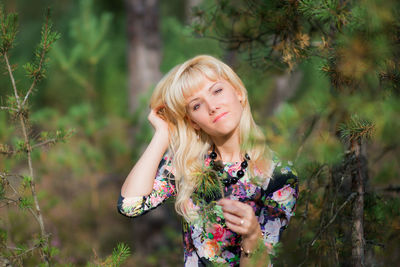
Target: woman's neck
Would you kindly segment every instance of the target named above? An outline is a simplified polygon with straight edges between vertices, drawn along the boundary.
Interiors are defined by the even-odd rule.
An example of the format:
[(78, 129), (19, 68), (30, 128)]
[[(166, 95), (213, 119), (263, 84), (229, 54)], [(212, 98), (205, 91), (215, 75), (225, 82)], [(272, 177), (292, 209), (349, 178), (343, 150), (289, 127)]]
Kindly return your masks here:
[(234, 131), (236, 132), (231, 135), (226, 137), (220, 138), (212, 138), (215, 146), (215, 151), (217, 154), (219, 159), (220, 159), (224, 162), (237, 162), (241, 161), (243, 157), (240, 152), (240, 148), (239, 137), (238, 131)]

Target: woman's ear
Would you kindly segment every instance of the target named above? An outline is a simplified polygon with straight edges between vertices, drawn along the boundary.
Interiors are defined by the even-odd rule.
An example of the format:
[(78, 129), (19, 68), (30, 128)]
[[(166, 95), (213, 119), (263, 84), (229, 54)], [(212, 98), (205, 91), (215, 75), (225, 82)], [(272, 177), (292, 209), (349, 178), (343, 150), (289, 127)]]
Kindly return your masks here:
[(236, 91), (237, 96), (239, 100), (239, 102), (243, 104), (243, 97), (242, 92), (238, 91)]

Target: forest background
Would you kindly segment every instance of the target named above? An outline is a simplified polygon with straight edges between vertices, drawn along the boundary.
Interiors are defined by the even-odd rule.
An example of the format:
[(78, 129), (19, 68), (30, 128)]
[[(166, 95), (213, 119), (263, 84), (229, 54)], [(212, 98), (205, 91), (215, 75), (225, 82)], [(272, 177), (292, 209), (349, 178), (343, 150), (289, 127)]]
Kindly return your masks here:
[[(181, 240), (180, 218), (174, 214), (172, 200), (148, 214), (137, 219), (129, 219), (117, 213), (116, 204), (123, 181), (152, 136), (152, 130), (147, 120), (149, 96), (154, 85), (170, 68), (197, 54), (211, 54), (226, 62), (236, 70), (247, 88), (255, 120), (264, 129), (268, 145), (284, 160), (291, 160), (300, 177), (300, 195), (296, 212), (277, 249), (276, 266), (390, 266), (400, 262), (399, 248), (400, 244), (399, 117), (400, 55), (400, 4), (396, 1), (361, 0), (357, 1), (324, 0), (282, 1), (211, 1), (190, 0), (154, 1), (118, 0), (44, 1), (11, 0), (2, 2), (5, 12), (17, 12), (19, 25), (14, 47), (8, 52), (9, 66), (15, 77), (15, 86), (25, 95), (36, 76), (27, 77), (23, 65), (35, 58), (34, 51), (41, 39), (40, 35), (47, 7), (51, 7), (53, 29), (61, 34), (49, 52), (45, 77), (35, 87), (21, 113), (12, 109), (16, 102), (4, 52), (0, 80), (0, 190), (1, 203), (0, 214), (1, 262), (24, 266), (43, 264), (79, 266), (92, 262), (99, 265), (107, 265), (107, 258), (120, 243), (126, 243), (132, 251), (123, 266), (182, 266), (183, 250)], [(40, 205), (43, 224), (33, 215), (36, 203)], [(28, 142), (24, 138), (21, 119), (26, 121)], [(2, 44), (4, 49), (4, 23), (2, 23)], [(47, 236), (39, 229), (45, 227)], [(32, 187), (36, 193), (36, 199), (32, 195)], [(33, 170), (30, 174), (29, 157)]]

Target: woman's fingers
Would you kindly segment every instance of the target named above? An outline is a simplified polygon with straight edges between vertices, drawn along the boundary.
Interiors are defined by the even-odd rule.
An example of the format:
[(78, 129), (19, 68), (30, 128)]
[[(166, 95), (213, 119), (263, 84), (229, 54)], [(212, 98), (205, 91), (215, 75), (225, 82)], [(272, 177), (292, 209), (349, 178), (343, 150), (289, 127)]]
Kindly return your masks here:
[(238, 226), (243, 226), (245, 221), (243, 218), (227, 212), (225, 212), (224, 215), (225, 221), (229, 222)]
[(221, 205), (226, 224), (229, 229), (241, 235), (247, 235), (251, 234), (258, 225), (258, 221), (255, 216), (254, 212), (251, 206), (236, 200), (224, 199), (217, 202)]
[(154, 109), (155, 113), (158, 114), (159, 114), (163, 113), (163, 109), (165, 109), (165, 106), (159, 106), (155, 108)]
[(246, 229), (245, 229), (241, 226), (239, 226), (228, 221), (225, 222), (227, 227), (232, 231), (240, 235), (246, 235), (247, 233)]
[(242, 217), (250, 216), (253, 211), (251, 207), (249, 205), (236, 200), (226, 199), (222, 199), (218, 201), (218, 204), (221, 205), (222, 209), (223, 212), (227, 212), (233, 214), (237, 216)]
[(156, 131), (161, 131), (165, 133), (168, 133), (168, 124), (165, 120), (165, 117), (163, 117), (162, 109), (165, 107), (161, 106), (154, 109), (151, 109), (151, 110), (148, 116), (148, 119), (151, 124)]

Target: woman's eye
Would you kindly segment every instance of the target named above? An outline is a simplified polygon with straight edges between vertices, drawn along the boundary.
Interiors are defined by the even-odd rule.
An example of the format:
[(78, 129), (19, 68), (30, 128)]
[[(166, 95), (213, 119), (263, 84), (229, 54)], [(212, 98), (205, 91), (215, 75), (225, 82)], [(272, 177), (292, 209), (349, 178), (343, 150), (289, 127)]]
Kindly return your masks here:
[(215, 91), (216, 94), (221, 92), (222, 90), (222, 88), (220, 88), (216, 90)]
[(195, 104), (193, 107), (193, 109), (194, 111), (198, 109), (200, 106), (200, 104)]

